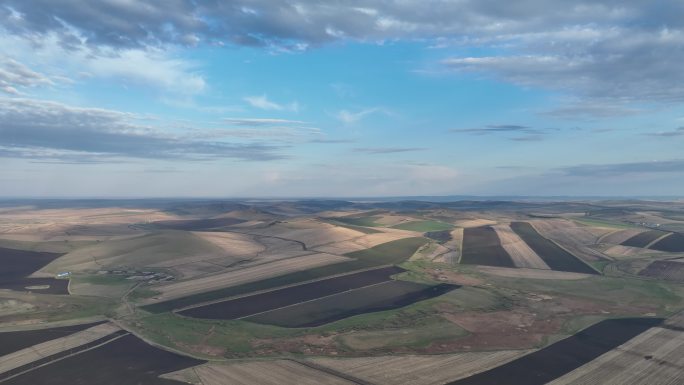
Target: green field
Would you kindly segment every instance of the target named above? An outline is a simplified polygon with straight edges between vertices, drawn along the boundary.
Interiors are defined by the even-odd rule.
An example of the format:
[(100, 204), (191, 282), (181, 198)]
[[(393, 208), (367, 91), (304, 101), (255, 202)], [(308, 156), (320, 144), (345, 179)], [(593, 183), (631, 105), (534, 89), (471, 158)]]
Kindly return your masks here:
[(142, 307), (142, 309), (153, 313), (158, 313), (185, 307), (199, 303), (278, 287), (339, 274), (380, 266), (392, 264), (400, 264), (412, 256), (416, 250), (428, 242), (424, 237), (412, 237), (381, 244), (372, 248), (346, 254), (354, 260), (278, 276), (258, 281), (193, 295)]
[(393, 226), (393, 228), (412, 231), (423, 232), (449, 230), (455, 228), (452, 225), (442, 222), (431, 220), (424, 220), (422, 221), (415, 221), (404, 223), (397, 225)]

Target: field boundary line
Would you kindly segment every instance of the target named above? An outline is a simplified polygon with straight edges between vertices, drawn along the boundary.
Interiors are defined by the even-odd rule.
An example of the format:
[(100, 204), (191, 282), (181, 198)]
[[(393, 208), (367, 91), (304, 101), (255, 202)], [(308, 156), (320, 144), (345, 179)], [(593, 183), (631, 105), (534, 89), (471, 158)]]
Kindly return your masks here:
[(649, 243), (643, 248), (648, 249), (652, 246), (664, 239), (669, 237), (673, 235), (675, 233), (670, 232), (661, 236)]
[[(131, 334), (131, 333), (124, 329), (121, 329), (127, 332), (115, 336), (97, 345), (92, 346), (85, 349), (79, 350), (64, 356), (56, 358), (55, 359), (27, 369), (18, 373), (12, 375), (8, 377), (0, 379), (0, 383), (5, 382), (18, 376), (20, 376), (35, 370), (52, 364), (71, 357), (81, 354), (100, 347)], [(42, 358), (47, 358), (51, 356), (49, 356)]]
[(342, 372), (336, 370), (313, 362), (291, 358), (286, 358), (284, 359), (301, 365), (312, 369), (318, 371), (340, 378), (344, 380), (352, 382), (358, 385), (376, 385), (373, 383), (359, 378), (346, 373)]
[[(286, 285), (247, 293), (223, 298), (217, 300), (207, 301), (180, 308), (174, 309), (171, 311), (175, 313), (195, 308), (205, 306), (251, 296), (270, 292), (306, 284), (325, 280), (349, 275), (393, 266), (393, 264), (387, 264), (389, 265), (384, 265), (346, 272), (314, 279), (294, 283)], [(178, 298), (184, 298), (183, 296)], [(157, 303), (163, 303), (164, 301)]]
[(320, 297), (280, 307), (271, 309), (264, 311), (237, 318), (234, 320), (240, 320), (278, 310), (311, 302), (326, 298), (332, 297), (337, 295), (346, 294), (358, 290), (385, 284), (396, 280), (391, 279), (381, 282), (352, 289)]

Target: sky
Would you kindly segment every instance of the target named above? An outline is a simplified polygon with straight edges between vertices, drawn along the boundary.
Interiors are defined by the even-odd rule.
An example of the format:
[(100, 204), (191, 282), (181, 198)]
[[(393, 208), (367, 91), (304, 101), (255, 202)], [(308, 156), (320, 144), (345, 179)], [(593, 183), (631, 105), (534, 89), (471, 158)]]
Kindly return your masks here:
[(518, 1), (470, 0), (325, 1), (247, 0), (221, 1), (183, 0), (5, 0), (0, 3), (0, 197), (357, 197), (439, 195), (610, 196), (684, 196), (684, 4), (681, 0), (641, 1), (522, 0)]

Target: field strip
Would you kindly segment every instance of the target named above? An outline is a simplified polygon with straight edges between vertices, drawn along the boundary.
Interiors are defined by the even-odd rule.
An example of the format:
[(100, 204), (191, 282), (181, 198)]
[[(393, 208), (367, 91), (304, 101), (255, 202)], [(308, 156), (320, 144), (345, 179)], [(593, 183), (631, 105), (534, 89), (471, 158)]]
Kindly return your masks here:
[(386, 284), (393, 281), (391, 278), (386, 281), (381, 282), (340, 292), (329, 295), (323, 296), (309, 300), (303, 301), (285, 306), (279, 307), (241, 317), (236, 319), (240, 320), (243, 319), (283, 309), (315, 301), (336, 296), (338, 295), (347, 294), (351, 292), (366, 288), (373, 287), (381, 285)]
[(322, 366), (346, 373), (353, 373), (358, 378), (380, 385), (440, 385), (478, 373), (509, 362), (531, 352), (533, 350), (504, 350), (500, 351), (469, 352), (450, 354), (420, 355), (403, 355), (345, 358), (335, 358), (331, 357), (311, 358), (307, 360)]
[(90, 317), (80, 318), (63, 321), (48, 322), (37, 324), (10, 324), (0, 327), (0, 332), (6, 332), (27, 331), (40, 330), (60, 327), (81, 325), (91, 323), (102, 322), (107, 321), (107, 318), (100, 316), (94, 316)]
[(345, 262), (350, 260), (350, 258), (328, 254), (321, 253), (274, 261), (270, 263), (242, 269), (231, 271), (187, 281), (179, 282), (163, 286), (153, 288), (162, 294), (147, 303), (161, 302), (170, 299), (188, 296), (194, 294), (237, 285), (249, 282), (256, 281), (281, 275), (292, 272), (304, 270), (331, 264)]
[(80, 346), (88, 344), (121, 330), (120, 328), (110, 323), (105, 323), (70, 335), (45, 342), (0, 357), (0, 373), (5, 373), (9, 371), (53, 355), (76, 348)]
[[(106, 336), (81, 346), (83, 348), (75, 351), (69, 350), (58, 353), (52, 356), (45, 357), (33, 362), (36, 366), (31, 366), (29, 364), (13, 369), (9, 376), (0, 379), (0, 383), (4, 382), (37, 369), (54, 363), (73, 356), (93, 350), (126, 336), (130, 334), (130, 333), (124, 330), (119, 330), (111, 335)], [(23, 369), (26, 365), (31, 367)]]
[(541, 269), (550, 270), (550, 268), (527, 244), (511, 229), (509, 225), (498, 225), (492, 226), (499, 237), (502, 247), (508, 252), (516, 267), (523, 268)]
[(684, 379), (684, 333), (655, 326), (626, 343), (571, 372), (551, 382), (554, 385), (585, 384), (629, 384), (633, 385), (668, 384), (682, 383)]
[(293, 361), (299, 364), (310, 368), (342, 379), (359, 385), (376, 385), (370, 382), (343, 372), (327, 367), (323, 366), (311, 361), (307, 361), (287, 358), (285, 360)]
[(202, 365), (195, 368), (195, 372), (203, 385), (248, 384), (271, 385), (342, 385), (365, 384), (352, 381), (340, 376), (303, 364), (297, 360), (289, 359), (280, 359), (276, 360), (252, 360), (252, 361)]
[(548, 279), (571, 280), (576, 280), (591, 277), (591, 274), (570, 272), (551, 270), (518, 268), (511, 268), (491, 266), (478, 266), (477, 269), (482, 272), (499, 276), (514, 278)]
[(649, 248), (658, 242), (674, 234), (675, 233), (667, 233), (659, 237), (651, 242), (644, 246), (644, 248), (648, 249)]
[(395, 265), (389, 264), (387, 265), (374, 266), (362, 269), (350, 271), (346, 271), (339, 273), (327, 276), (315, 278), (303, 281), (296, 282), (285, 285), (259, 290), (231, 296), (225, 297), (219, 299), (194, 303), (194, 304), (187, 306), (172, 309), (175, 312), (180, 312), (194, 308), (201, 307), (214, 304), (252, 296), (306, 284), (325, 280), (333, 278), (345, 276), (372, 270), (389, 267)]

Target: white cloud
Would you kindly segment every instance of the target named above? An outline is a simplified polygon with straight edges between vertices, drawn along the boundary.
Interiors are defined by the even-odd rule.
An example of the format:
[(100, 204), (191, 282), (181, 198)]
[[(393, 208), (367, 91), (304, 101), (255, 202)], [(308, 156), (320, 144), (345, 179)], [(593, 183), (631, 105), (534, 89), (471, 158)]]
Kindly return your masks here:
[[(4, 54), (14, 62), (17, 70), (21, 62), (34, 64), (34, 68), (43, 71), (31, 70), (25, 66), (21, 71), (23, 80), (33, 79), (33, 85), (43, 85), (55, 83), (67, 83), (80, 80), (97, 78), (104, 79), (112, 79), (126, 83), (149, 86), (161, 90), (167, 95), (187, 97), (202, 93), (208, 86), (198, 63), (177, 57), (173, 49), (139, 48), (115, 50), (106, 47), (94, 48), (89, 47), (67, 48), (60, 44), (58, 36), (48, 34), (38, 42), (21, 36), (4, 35), (0, 34), (0, 44), (5, 50)], [(59, 66), (48, 66), (44, 63), (59, 63)], [(7, 74), (0, 74), (0, 87), (3, 79)], [(0, 69), (7, 71), (6, 66), (0, 66)], [(76, 78), (71, 74), (77, 74)]]
[(359, 111), (353, 112), (346, 110), (341, 110), (336, 114), (336, 118), (341, 121), (347, 124), (352, 124), (357, 122), (374, 113), (381, 111), (381, 108), (369, 108)]
[(267, 95), (263, 94), (258, 96), (249, 96), (242, 98), (251, 106), (260, 109), (264, 110), (287, 111), (298, 112), (300, 107), (297, 101), (286, 104), (281, 104), (270, 100)]

